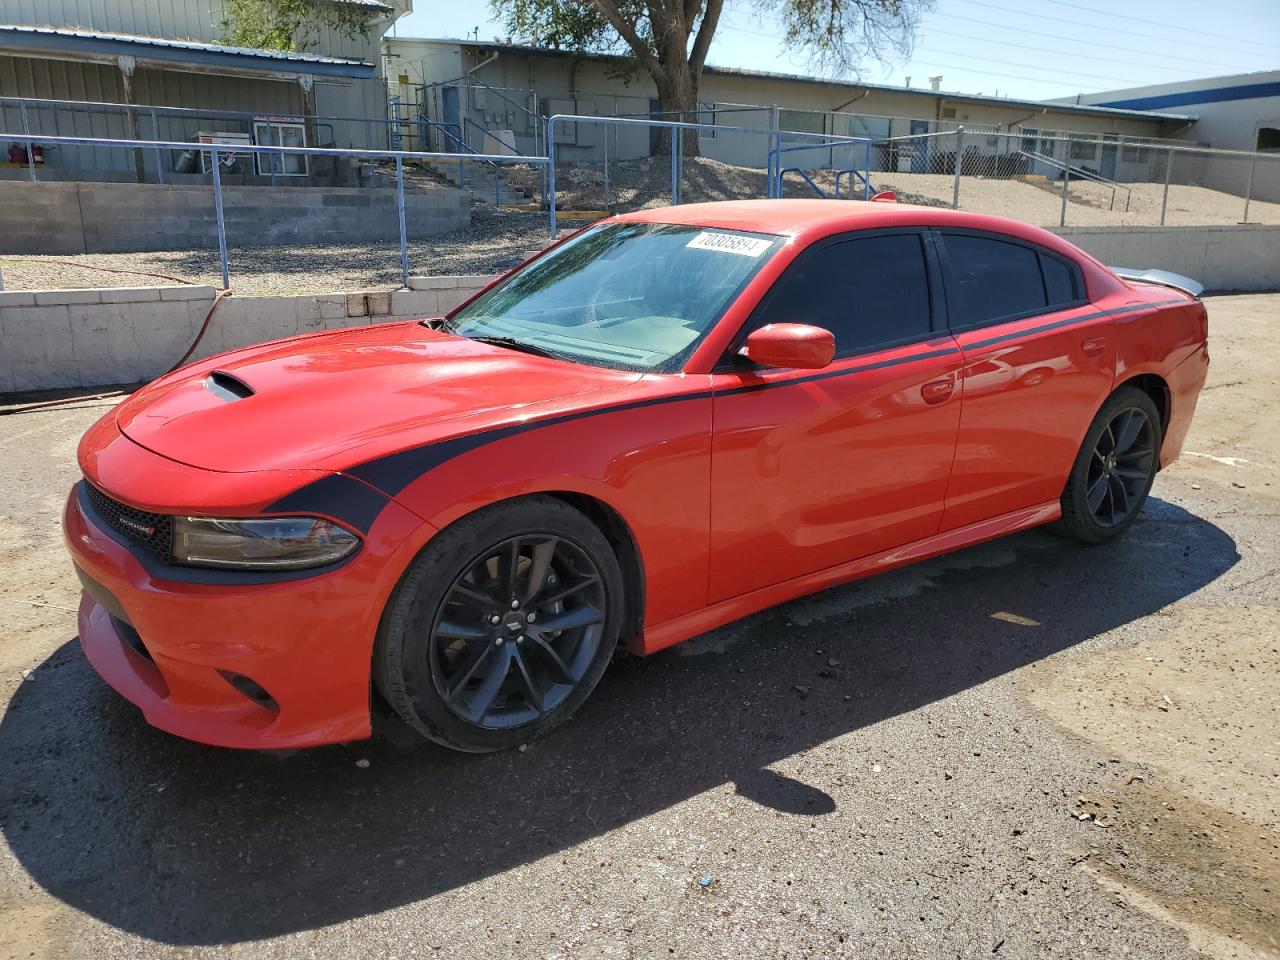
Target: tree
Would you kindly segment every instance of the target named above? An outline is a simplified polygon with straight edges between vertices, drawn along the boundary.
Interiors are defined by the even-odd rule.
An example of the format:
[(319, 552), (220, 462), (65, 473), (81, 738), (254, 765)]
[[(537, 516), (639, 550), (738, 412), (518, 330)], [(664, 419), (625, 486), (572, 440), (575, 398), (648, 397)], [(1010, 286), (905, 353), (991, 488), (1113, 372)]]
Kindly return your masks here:
[[(699, 88), (706, 58), (721, 17), (724, 0), (491, 0), (492, 9), (514, 36), (534, 44), (589, 53), (622, 53), (653, 79), (661, 111), (678, 120), (696, 121)], [(911, 49), (920, 14), (933, 6), (934, 0), (753, 0), (756, 11), (775, 15), (781, 23), (783, 48), (804, 53), (811, 67), (836, 75), (856, 74), (861, 63), (868, 58), (884, 61), (889, 55), (906, 55)], [(687, 134), (683, 146), (688, 155), (697, 155), (697, 136)]]
[(336, 0), (226, 0), (222, 42), (237, 46), (298, 52), (305, 50), (318, 40), (321, 29), (331, 28), (351, 39), (369, 36), (370, 9), (359, 4), (340, 2)]

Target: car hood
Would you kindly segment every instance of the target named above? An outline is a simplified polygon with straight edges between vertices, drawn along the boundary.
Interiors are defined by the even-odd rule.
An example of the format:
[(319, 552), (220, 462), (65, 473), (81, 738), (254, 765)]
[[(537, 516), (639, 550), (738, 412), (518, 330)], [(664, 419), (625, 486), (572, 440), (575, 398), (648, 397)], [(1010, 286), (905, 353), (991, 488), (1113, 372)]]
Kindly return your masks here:
[(405, 448), (566, 407), (565, 401), (633, 383), (640, 375), (538, 357), (429, 330), (414, 322), (343, 330), (248, 348), (196, 363), (144, 388), (116, 409), (118, 428), (134, 442), (168, 459), (209, 470), (235, 472), (293, 468), (340, 469)]

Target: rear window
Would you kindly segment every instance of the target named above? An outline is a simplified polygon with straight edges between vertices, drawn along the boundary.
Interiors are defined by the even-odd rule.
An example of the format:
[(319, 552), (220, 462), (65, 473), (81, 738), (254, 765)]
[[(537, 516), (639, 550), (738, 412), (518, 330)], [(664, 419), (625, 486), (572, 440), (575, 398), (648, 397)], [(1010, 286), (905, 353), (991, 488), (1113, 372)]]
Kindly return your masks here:
[(1037, 252), (1029, 247), (988, 238), (963, 235), (946, 235), (944, 240), (953, 286), (949, 291), (953, 307), (951, 322), (953, 326), (970, 326), (1035, 312), (1048, 306)]
[(1041, 254), (1041, 263), (1049, 306), (1053, 306), (1069, 304), (1079, 299), (1076, 283), (1075, 269), (1052, 256)]

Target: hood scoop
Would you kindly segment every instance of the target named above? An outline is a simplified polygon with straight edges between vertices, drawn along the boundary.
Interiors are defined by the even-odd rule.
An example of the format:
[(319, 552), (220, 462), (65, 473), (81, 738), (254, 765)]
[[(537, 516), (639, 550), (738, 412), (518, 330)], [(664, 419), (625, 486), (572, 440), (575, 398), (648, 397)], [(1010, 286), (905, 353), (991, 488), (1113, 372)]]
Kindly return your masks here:
[(205, 386), (209, 391), (228, 403), (253, 396), (255, 392), (249, 385), (239, 378), (223, 370), (215, 370), (205, 379)]

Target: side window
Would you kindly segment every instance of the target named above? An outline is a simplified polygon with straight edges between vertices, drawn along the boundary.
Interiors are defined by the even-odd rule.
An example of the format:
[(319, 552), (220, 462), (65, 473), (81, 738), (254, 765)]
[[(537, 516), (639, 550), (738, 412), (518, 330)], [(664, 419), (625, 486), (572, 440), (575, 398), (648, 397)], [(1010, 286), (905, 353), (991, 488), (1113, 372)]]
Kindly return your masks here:
[(954, 307), (950, 317), (952, 326), (963, 327), (1034, 312), (1048, 306), (1037, 252), (1032, 248), (989, 238), (948, 233), (943, 237), (953, 286), (949, 289)]
[(927, 335), (931, 332), (929, 287), (922, 237), (916, 234), (893, 234), (853, 239), (830, 244), (802, 254), (772, 288), (752, 328), (771, 323), (805, 323), (826, 328), (835, 335), (837, 357), (848, 356), (871, 348)]
[(1076, 270), (1057, 258), (1046, 254), (1041, 254), (1040, 258), (1048, 304), (1051, 307), (1068, 304), (1080, 299), (1080, 293), (1077, 289)]

